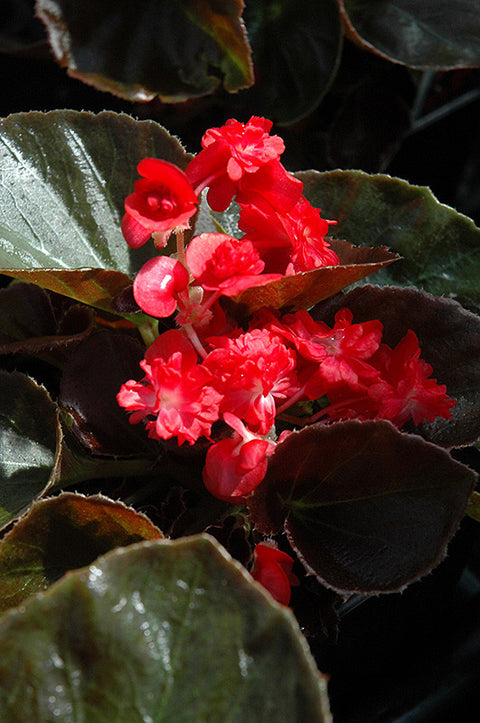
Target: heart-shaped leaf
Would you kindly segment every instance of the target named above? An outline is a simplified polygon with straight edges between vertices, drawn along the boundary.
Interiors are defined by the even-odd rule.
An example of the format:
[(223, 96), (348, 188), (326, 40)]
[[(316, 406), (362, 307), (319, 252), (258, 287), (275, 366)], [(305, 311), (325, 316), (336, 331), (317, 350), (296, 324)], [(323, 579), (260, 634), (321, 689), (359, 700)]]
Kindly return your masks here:
[(339, 221), (334, 233), (354, 244), (370, 246), (375, 245), (386, 246), (402, 256), (402, 261), (375, 275), (375, 283), (396, 283), (419, 286), (433, 294), (449, 296), (474, 309), (480, 309), (480, 232), (471, 219), (440, 203), (428, 188), (411, 185), (405, 181), (382, 174), (370, 175), (361, 171), (336, 171), (322, 173), (311, 171), (296, 174), (304, 183), (304, 194), (313, 205), (322, 209), (322, 216)]
[(253, 52), (257, 77), (255, 86), (242, 94), (241, 100), (248, 103), (259, 114), (264, 115), (281, 124), (290, 124), (311, 112), (319, 103), (328, 90), (337, 70), (341, 55), (343, 34), (337, 0), (323, 0), (320, 14), (317, 0), (297, 0), (294, 5), (288, 0), (281, 0), (273, 5), (262, 0), (248, 0), (245, 11), (245, 20)]
[(267, 534), (278, 531), (283, 523), (291, 544), (307, 570), (315, 574), (320, 581), (338, 592), (370, 594), (399, 590), (427, 573), (443, 559), (448, 543), (458, 528), (477, 478), (472, 470), (451, 458), (448, 453), (418, 436), (402, 433), (386, 421), (361, 422), (349, 421), (328, 426), (314, 425), (289, 435), (277, 448), (269, 460), (267, 476), (249, 500), (250, 513), (258, 529)]
[(30, 598), (20, 610), (11, 610), (0, 622), (0, 716), (5, 720), (28, 720), (79, 719), (99, 723), (105, 721), (143, 721), (195, 723), (273, 723), (283, 719), (293, 723), (331, 722), (323, 677), (318, 672), (291, 611), (277, 604), (209, 535), (172, 542), (165, 540), (146, 542), (110, 552), (87, 569), (70, 573), (42, 595)]
[(352, 290), (322, 303), (314, 311), (315, 317), (333, 324), (335, 313), (341, 308), (348, 307), (352, 312), (356, 323), (379, 318), (384, 327), (382, 340), (393, 348), (411, 328), (418, 337), (423, 359), (432, 366), (434, 378), (441, 384), (445, 384), (449, 395), (457, 401), (451, 412), (452, 420), (438, 419), (431, 423), (424, 423), (414, 430), (430, 441), (445, 447), (452, 447), (473, 444), (480, 436), (480, 317), (464, 309), (456, 301), (433, 296), (416, 288), (380, 287), (366, 285)]
[(412, 68), (442, 70), (480, 65), (480, 15), (477, 5), (469, 0), (421, 0), (415, 2), (409, 0), (339, 0), (342, 14), (348, 34), (363, 46), (395, 62), (402, 63)]
[(32, 501), (44, 493), (48, 489), (60, 433), (57, 408), (44, 388), (25, 375), (18, 372), (8, 373), (0, 369), (0, 528), (5, 526), (28, 508)]
[(137, 177), (136, 166), (141, 159), (148, 156), (159, 157), (185, 168), (189, 158), (177, 140), (152, 121), (136, 121), (126, 115), (104, 112), (97, 115), (72, 111), (53, 111), (48, 113), (33, 112), (12, 115), (0, 121), (0, 269), (2, 273), (30, 282), (88, 304), (112, 311), (111, 300), (131, 283), (131, 278), (153, 252), (153, 244), (133, 252), (125, 242), (120, 228), (125, 198), (131, 191)]
[(129, 545), (144, 540), (160, 539), (164, 536), (146, 517), (120, 502), (115, 502), (101, 495), (88, 497), (72, 493), (63, 493), (57, 497), (35, 502), (25, 516), (21, 518), (0, 543), (0, 611), (16, 606), (32, 594), (45, 589), (68, 571), (91, 564), (98, 556), (116, 547)]
[(133, 4), (128, 0), (118, 0), (114, 3), (99, 3), (94, 0), (36, 0), (36, 12), (46, 25), (51, 46), (57, 61), (68, 69), (69, 74), (97, 88), (133, 101), (147, 101), (158, 95), (165, 101), (181, 101), (210, 93), (220, 85), (220, 75), (225, 89), (231, 92), (253, 84), (253, 77), (249, 44), (241, 17), (243, 6), (242, 0), (207, 0), (201, 3), (194, 3), (189, 0)]

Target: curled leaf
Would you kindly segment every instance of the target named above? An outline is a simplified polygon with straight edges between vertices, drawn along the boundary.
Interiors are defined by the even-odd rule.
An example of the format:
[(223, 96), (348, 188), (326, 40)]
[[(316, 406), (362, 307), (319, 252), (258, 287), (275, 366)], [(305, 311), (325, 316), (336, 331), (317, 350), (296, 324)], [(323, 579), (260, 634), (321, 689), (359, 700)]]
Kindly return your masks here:
[(339, 265), (321, 267), (314, 270), (284, 277), (261, 286), (249, 288), (234, 298), (237, 307), (236, 314), (248, 316), (264, 306), (291, 312), (310, 307), (324, 299), (332, 296), (347, 286), (383, 268), (400, 258), (397, 254), (391, 252), (385, 247), (366, 248), (354, 246), (348, 242), (329, 238), (330, 247), (338, 254)]

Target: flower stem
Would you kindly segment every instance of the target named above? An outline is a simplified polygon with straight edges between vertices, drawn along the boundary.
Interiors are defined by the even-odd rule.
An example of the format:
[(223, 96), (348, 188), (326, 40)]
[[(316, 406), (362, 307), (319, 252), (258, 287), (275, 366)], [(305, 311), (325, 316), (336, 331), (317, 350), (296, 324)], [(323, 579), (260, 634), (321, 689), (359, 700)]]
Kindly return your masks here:
[(151, 345), (155, 341), (158, 336), (158, 321), (152, 318), (145, 321), (138, 325), (138, 329), (147, 347)]
[(276, 411), (276, 415), (281, 414), (287, 409), (301, 399), (304, 394), (305, 390), (305, 384), (293, 395), (280, 406)]
[(177, 260), (185, 266), (186, 266), (185, 250), (184, 237), (184, 233), (183, 229), (176, 229), (175, 233), (176, 237), (177, 251)]
[(207, 353), (195, 330), (191, 324), (184, 324), (182, 328), (194, 347), (198, 354), (205, 360)]

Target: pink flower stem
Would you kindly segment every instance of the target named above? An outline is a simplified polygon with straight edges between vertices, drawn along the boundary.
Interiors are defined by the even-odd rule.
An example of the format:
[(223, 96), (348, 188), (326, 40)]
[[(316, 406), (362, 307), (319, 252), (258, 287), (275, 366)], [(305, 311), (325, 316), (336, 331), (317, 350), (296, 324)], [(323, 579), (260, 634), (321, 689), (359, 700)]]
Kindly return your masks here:
[(305, 384), (293, 395), (276, 410), (276, 415), (281, 414), (287, 409), (301, 399), (304, 394), (305, 390)]
[[(353, 399), (343, 401), (326, 407), (309, 417), (295, 417), (286, 415), (282, 415), (282, 420), (290, 423), (297, 424), (300, 426), (305, 426), (316, 422), (323, 417), (329, 414), (336, 409), (348, 408), (349, 403), (357, 403), (363, 399), (359, 398), (351, 398)], [(368, 395), (363, 398), (368, 401)], [(329, 420), (326, 419), (321, 421), (327, 422)]]
[(197, 352), (202, 359), (205, 359), (208, 353), (203, 346), (195, 330), (191, 324), (182, 325), (182, 328), (189, 339)]
[(213, 304), (222, 294), (222, 290), (218, 290), (213, 292), (209, 298), (201, 305), (202, 311), (207, 311)]
[(329, 405), (310, 417), (308, 423), (314, 423), (323, 416), (327, 415), (334, 411), (338, 409), (347, 408), (350, 403), (357, 403), (363, 400), (368, 400), (368, 396), (366, 395), (363, 397), (359, 397), (353, 398), (339, 402), (335, 404)]

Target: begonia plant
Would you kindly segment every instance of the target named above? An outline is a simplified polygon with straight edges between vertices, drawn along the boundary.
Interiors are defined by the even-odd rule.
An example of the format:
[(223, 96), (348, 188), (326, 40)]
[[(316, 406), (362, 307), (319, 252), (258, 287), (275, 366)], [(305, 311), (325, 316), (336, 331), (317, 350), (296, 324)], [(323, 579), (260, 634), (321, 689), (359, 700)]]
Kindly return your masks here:
[(114, 113), (56, 112), (15, 114), (0, 122), (0, 266), (8, 282), (0, 291), (0, 351), (37, 364), (35, 377), (19, 369), (0, 372), (2, 452), (0, 520), (5, 531), (0, 547), (1, 618), (0, 719), (151, 721), (330, 721), (326, 678), (316, 666), (301, 628), (322, 641), (345, 600), (401, 591), (439, 566), (466, 512), (477, 515), (476, 473), (457, 458), (456, 450), (475, 444), (480, 436), (478, 288), (468, 284), (468, 268), (457, 300), (449, 297), (452, 274), (438, 271), (450, 250), (478, 248), (480, 231), (470, 220), (438, 202), (428, 190), (385, 175), (348, 171), (290, 173), (281, 161), (285, 145), (268, 120), (257, 116), (207, 129), (196, 156), (156, 123)]

